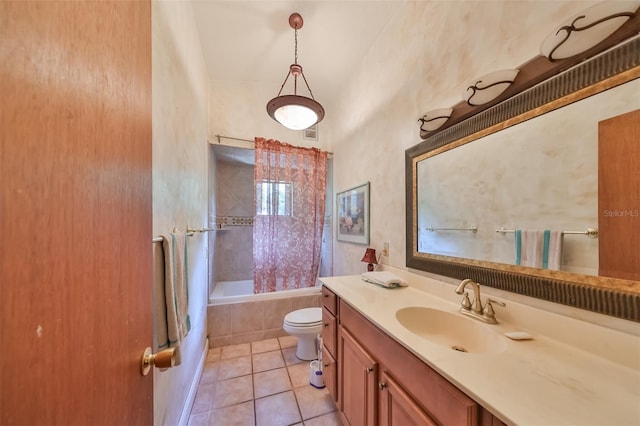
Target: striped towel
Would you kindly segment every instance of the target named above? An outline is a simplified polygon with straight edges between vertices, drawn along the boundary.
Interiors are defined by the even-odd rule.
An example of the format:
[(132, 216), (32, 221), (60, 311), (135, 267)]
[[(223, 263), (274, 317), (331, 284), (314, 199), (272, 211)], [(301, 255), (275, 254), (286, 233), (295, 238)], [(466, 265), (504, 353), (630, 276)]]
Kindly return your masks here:
[(180, 344), (187, 335), (191, 327), (188, 311), (188, 260), (186, 238), (185, 233), (175, 232), (163, 236), (164, 271), (158, 265), (154, 274), (155, 286), (155, 326), (156, 341), (158, 350), (174, 347), (176, 348), (176, 365), (181, 364)]
[(543, 236), (543, 242), (542, 267), (546, 269), (555, 270), (560, 270), (562, 258), (563, 235), (562, 231), (557, 231), (545, 230)]
[(542, 231), (532, 230), (516, 230), (515, 235), (516, 261), (516, 265), (534, 267), (548, 269), (559, 270), (561, 265), (562, 251), (562, 231), (554, 231), (546, 230)]

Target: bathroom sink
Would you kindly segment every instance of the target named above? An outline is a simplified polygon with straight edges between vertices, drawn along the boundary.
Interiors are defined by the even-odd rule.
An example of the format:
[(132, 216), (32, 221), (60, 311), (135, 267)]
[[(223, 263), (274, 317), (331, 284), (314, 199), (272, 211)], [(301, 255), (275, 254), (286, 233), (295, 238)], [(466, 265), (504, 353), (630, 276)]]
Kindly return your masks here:
[(457, 313), (452, 313), (436, 309), (421, 307), (408, 307), (396, 311), (396, 317), (401, 325), (411, 332), (433, 343), (450, 348), (457, 351), (479, 354), (498, 354), (506, 349), (505, 337), (490, 329), (492, 325), (487, 325)]

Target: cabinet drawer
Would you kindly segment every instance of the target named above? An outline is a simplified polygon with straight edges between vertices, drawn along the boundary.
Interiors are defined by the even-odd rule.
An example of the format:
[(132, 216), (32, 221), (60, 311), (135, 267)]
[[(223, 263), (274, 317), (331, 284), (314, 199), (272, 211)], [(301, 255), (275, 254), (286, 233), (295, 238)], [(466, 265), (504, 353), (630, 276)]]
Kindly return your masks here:
[(322, 333), (323, 343), (331, 354), (335, 357), (336, 353), (336, 347), (337, 321), (334, 315), (332, 315), (326, 307), (322, 309), (322, 325), (323, 323)]
[(329, 392), (333, 399), (336, 403), (338, 402), (337, 383), (337, 365), (335, 360), (331, 353), (327, 349), (324, 345), (322, 354), (323, 358), (323, 376), (324, 382)]
[(322, 302), (323, 306), (331, 312), (334, 316), (337, 315), (337, 297), (332, 291), (327, 288), (323, 286), (322, 289)]

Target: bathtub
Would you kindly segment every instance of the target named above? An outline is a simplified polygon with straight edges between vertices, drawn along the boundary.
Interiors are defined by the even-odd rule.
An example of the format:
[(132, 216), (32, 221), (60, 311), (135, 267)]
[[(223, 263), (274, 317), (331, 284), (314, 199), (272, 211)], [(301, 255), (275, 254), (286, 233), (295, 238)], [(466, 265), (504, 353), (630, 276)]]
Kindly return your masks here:
[(240, 281), (225, 281), (217, 282), (210, 294), (209, 305), (217, 305), (234, 303), (249, 302), (278, 299), (314, 295), (320, 294), (321, 289), (321, 282), (317, 279), (315, 287), (311, 287), (296, 289), (284, 290), (266, 293), (253, 294), (254, 286), (253, 280), (244, 280)]
[(253, 280), (237, 281), (218, 282), (211, 293), (207, 309), (207, 329), (210, 348), (214, 348), (227, 345), (246, 343), (288, 335), (282, 328), (284, 316), (294, 310), (308, 307), (321, 306), (321, 284), (318, 279), (316, 287), (278, 291), (269, 293), (253, 294)]

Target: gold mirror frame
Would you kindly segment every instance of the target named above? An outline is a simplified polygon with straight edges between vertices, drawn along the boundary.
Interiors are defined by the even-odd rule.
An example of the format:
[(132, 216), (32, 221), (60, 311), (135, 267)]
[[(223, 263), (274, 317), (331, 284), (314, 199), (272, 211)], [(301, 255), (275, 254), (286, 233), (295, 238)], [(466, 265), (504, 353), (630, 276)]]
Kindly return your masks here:
[[(521, 85), (517, 94), (507, 94), (489, 105), (471, 113), (464, 111), (465, 117), (441, 130), (428, 135), (422, 142), (405, 151), (406, 187), (406, 266), (412, 268), (458, 279), (470, 278), (487, 286), (536, 298), (632, 321), (640, 322), (640, 282), (606, 277), (590, 276), (559, 271), (553, 271), (484, 261), (422, 253), (417, 251), (417, 163), (422, 160), (473, 141), (501, 130), (640, 77), (640, 38), (636, 37), (594, 57), (597, 52), (591, 52), (591, 58), (557, 69), (554, 77), (535, 76), (528, 87)], [(600, 52), (620, 41), (619, 37), (599, 47)], [(635, 29), (631, 36), (638, 33), (638, 20), (633, 18)], [(539, 56), (527, 64), (542, 61)]]

